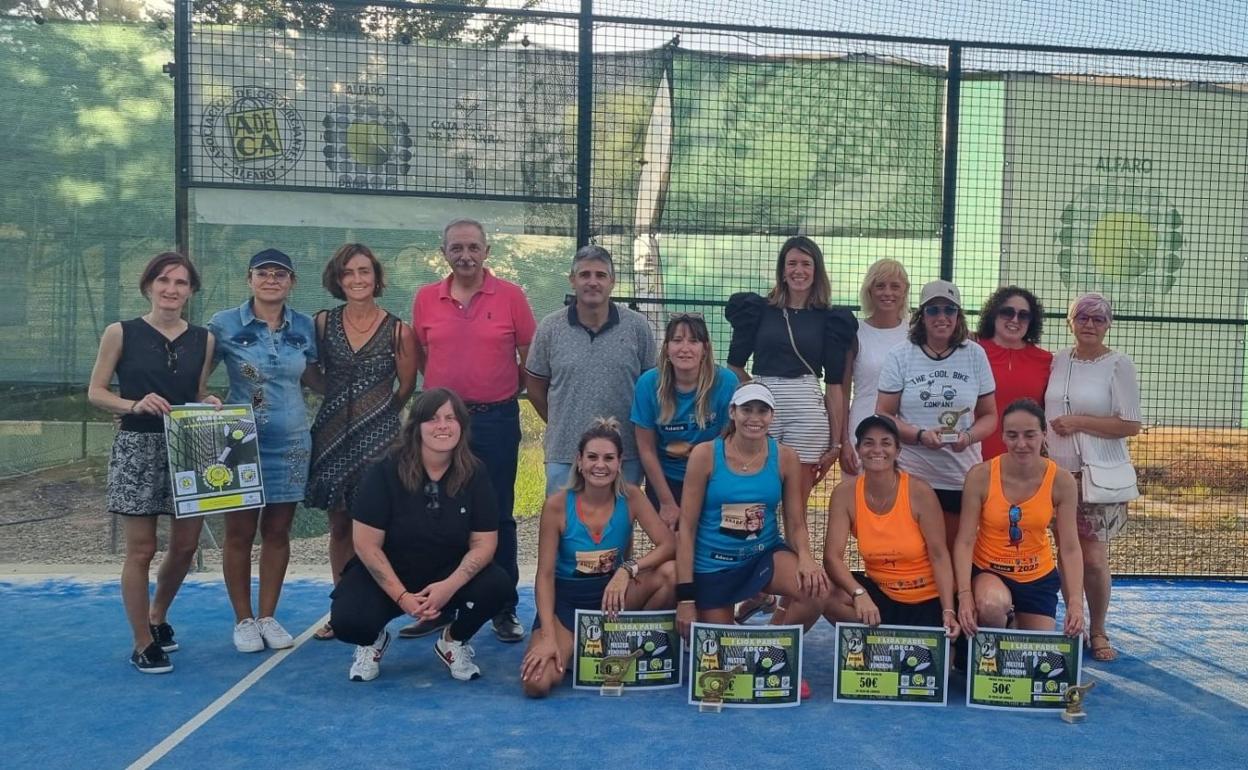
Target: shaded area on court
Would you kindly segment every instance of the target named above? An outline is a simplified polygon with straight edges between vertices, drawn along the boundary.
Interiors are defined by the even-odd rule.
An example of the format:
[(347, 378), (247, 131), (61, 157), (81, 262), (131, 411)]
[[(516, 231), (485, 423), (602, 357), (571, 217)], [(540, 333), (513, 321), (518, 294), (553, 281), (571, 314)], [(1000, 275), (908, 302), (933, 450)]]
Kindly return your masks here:
[[(1117, 588), (1110, 632), (1123, 656), (1108, 666), (1085, 659), (1086, 677), (1098, 682), (1088, 701), (1088, 723), (1068, 727), (1055, 714), (1025, 715), (967, 709), (962, 682), (953, 682), (947, 708), (896, 708), (832, 703), (832, 629), (822, 622), (807, 638), (806, 671), (816, 697), (796, 709), (698, 714), (681, 689), (607, 699), (566, 688), (544, 702), (526, 702), (519, 693), (518, 668), (524, 645), (502, 645), (485, 629), (475, 647), (484, 678), (472, 683), (454, 682), (432, 651), (432, 639), (394, 641), (377, 680), (366, 684), (347, 681), (352, 649), (344, 643), (308, 641), (164, 757), (159, 767), (231, 767), (273, 762), (302, 767), (399, 764), (526, 767), (569, 762), (639, 767), (672, 761), (691, 767), (851, 763), (855, 767), (1008, 766), (1025, 757), (1080, 767), (1117, 768), (1187, 764), (1196, 758), (1204, 768), (1240, 767), (1248, 753), (1248, 686), (1242, 677), (1242, 648), (1248, 641), (1248, 584), (1123, 581)], [(7, 766), (118, 767), (134, 761), (235, 685), (272, 653), (240, 655), (230, 645), (231, 614), (220, 582), (192, 582), (183, 589), (172, 617), (183, 649), (171, 655), (177, 670), (168, 676), (141, 676), (126, 663), (129, 644), (116, 584), (52, 582), (0, 584), (0, 621), (14, 631), (0, 678), (0, 755)], [(279, 616), (294, 636), (311, 626), (327, 609), (328, 583), (296, 580), (287, 586)], [(523, 589), (521, 610), (526, 626), (532, 615), (532, 590)]]

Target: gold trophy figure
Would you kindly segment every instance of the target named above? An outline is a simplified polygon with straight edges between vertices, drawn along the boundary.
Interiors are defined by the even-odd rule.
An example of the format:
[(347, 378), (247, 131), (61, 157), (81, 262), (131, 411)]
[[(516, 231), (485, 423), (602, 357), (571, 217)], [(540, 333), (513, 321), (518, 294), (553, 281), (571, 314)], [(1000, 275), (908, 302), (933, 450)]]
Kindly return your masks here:
[(731, 688), (732, 678), (736, 675), (743, 673), (746, 669), (741, 665), (737, 665), (727, 670), (710, 670), (702, 672), (698, 678), (698, 685), (702, 691), (702, 698), (699, 704), (699, 712), (711, 712), (718, 713), (722, 710), (724, 694)]
[(1086, 719), (1087, 715), (1083, 708), (1083, 703), (1086, 698), (1086, 693), (1095, 686), (1095, 682), (1091, 681), (1084, 685), (1070, 685), (1062, 696), (1067, 706), (1060, 716), (1062, 720), (1070, 724), (1080, 723)]
[(942, 412), (938, 419), (940, 426), (936, 431), (942, 443), (947, 444), (951, 444), (956, 443), (961, 432), (957, 427), (958, 422), (962, 416), (970, 412), (970, 407), (959, 410), (950, 410)]
[(603, 677), (603, 683), (600, 688), (600, 695), (605, 696), (620, 697), (623, 693), (623, 678), (627, 673), (634, 660), (645, 652), (640, 648), (627, 655), (615, 655), (603, 657), (599, 663), (599, 671)]

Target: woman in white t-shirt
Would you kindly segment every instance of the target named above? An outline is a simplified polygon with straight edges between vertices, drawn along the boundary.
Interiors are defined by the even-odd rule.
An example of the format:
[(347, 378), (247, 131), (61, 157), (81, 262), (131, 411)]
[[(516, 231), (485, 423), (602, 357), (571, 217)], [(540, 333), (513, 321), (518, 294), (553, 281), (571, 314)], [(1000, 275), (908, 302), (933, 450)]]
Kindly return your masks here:
[(863, 321), (859, 324), (854, 344), (846, 358), (844, 392), (853, 393), (846, 420), (842, 419), (843, 432), (839, 461), (844, 476), (856, 476), (861, 468), (853, 437), (858, 425), (876, 411), (879, 375), (889, 350), (907, 341), (908, 295), (910, 284), (904, 264), (892, 259), (881, 259), (872, 264), (866, 272), (860, 292)]
[(890, 349), (880, 375), (876, 412), (896, 419), (904, 444), (899, 459), (900, 468), (929, 483), (935, 490), (945, 516), (947, 541), (950, 548), (957, 533), (963, 485), (969, 469), (983, 460), (979, 443), (996, 428), (995, 382), (984, 349), (970, 340), (958, 288), (950, 281), (936, 280), (923, 286), (919, 306), (912, 315), (907, 344)]
[[(1128, 356), (1103, 344), (1112, 321), (1112, 308), (1108, 299), (1095, 292), (1078, 296), (1069, 307), (1067, 319), (1076, 344), (1056, 354), (1045, 397), (1045, 410), (1050, 415), (1047, 438), (1050, 457), (1061, 467), (1077, 475), (1083, 463), (1113, 465), (1130, 461), (1126, 439), (1139, 433), (1142, 421), (1138, 379), (1135, 365)], [(1108, 543), (1126, 526), (1127, 503), (1091, 504), (1079, 501), (1076, 516), (1084, 567), (1084, 589), (1089, 608), (1089, 642), (1094, 660), (1109, 663), (1118, 656), (1107, 636), (1105, 624), (1112, 587), (1108, 563)]]

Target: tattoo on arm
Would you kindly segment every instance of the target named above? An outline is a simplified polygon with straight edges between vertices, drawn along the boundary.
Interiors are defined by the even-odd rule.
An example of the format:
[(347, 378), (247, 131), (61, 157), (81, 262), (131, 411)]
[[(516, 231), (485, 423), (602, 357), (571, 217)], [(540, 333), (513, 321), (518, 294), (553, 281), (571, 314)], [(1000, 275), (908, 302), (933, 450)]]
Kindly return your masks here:
[(469, 580), (473, 578), (480, 570), (483, 566), (481, 561), (470, 553), (465, 555), (457, 569)]

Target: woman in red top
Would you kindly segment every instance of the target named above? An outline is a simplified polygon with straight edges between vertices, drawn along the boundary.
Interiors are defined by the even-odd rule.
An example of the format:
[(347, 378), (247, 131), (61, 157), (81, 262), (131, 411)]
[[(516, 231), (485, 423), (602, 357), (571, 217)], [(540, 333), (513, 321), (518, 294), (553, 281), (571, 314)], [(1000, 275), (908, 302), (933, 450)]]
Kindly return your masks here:
[[(839, 483), (830, 497), (828, 531), (824, 551), (824, 566), (839, 590), (821, 602), (806, 600), (788, 611), (788, 622), (808, 624), (817, 617), (815, 608), (830, 621), (853, 620), (874, 626), (880, 624), (943, 627), (948, 637), (955, 638), (960, 630), (954, 607), (952, 560), (947, 550), (943, 515), (934, 490), (925, 482), (895, 467), (901, 441), (896, 424), (888, 417), (874, 415), (866, 418), (856, 427), (855, 440), (863, 474)], [(865, 566), (865, 575), (852, 574), (844, 560), (849, 534), (854, 534)]]
[[(1002, 434), (1008, 453), (973, 467), (967, 477), (954, 555), (959, 602), (959, 620), (968, 634), (974, 635), (980, 626), (1048, 631), (1054, 630), (1059, 586), (1066, 599), (1064, 634), (1078, 637), (1084, 630), (1082, 561), (1075, 518), (1076, 486), (1072, 475), (1041, 454), (1046, 430), (1044, 411), (1036, 402), (1026, 399), (1015, 402), (1005, 409)], [(1053, 554), (1050, 525), (1058, 531), (1064, 572), (1059, 575)]]
[[(1026, 289), (1011, 285), (999, 289), (988, 298), (981, 311), (976, 338), (986, 352), (996, 384), (997, 425), (1002, 425), (1002, 413), (1014, 401), (1024, 398), (1043, 403), (1054, 354), (1039, 347), (1043, 317), (1043, 307), (1036, 297)], [(984, 438), (982, 445), (983, 460), (987, 461), (1007, 452), (999, 431)]]

